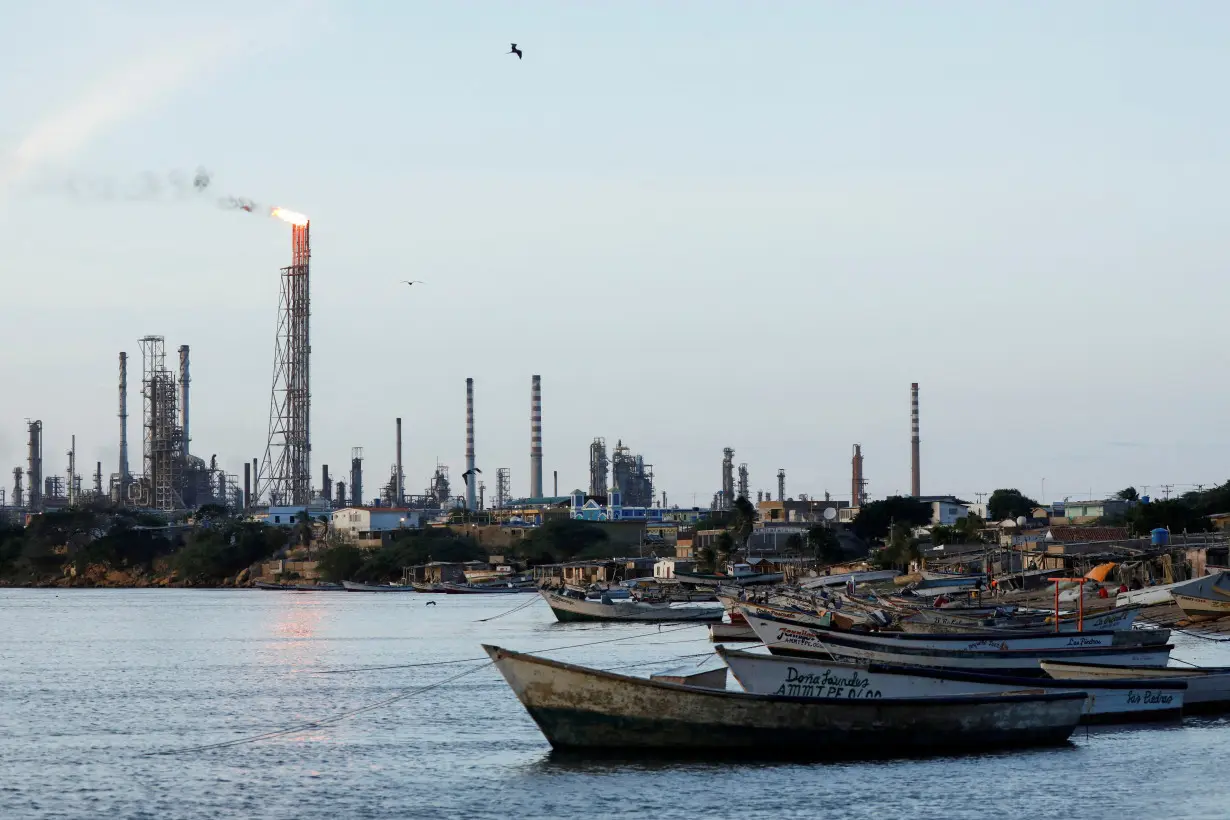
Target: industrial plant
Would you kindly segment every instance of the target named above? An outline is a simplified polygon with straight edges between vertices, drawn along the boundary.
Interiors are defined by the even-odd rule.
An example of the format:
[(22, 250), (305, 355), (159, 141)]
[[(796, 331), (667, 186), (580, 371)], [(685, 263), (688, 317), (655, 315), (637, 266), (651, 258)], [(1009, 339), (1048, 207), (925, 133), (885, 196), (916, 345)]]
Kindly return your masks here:
[[(489, 506), (475, 443), (475, 379), (465, 378), (464, 470), (459, 487), (445, 462), (437, 461), (420, 493), (406, 493), (402, 417), (393, 418), (392, 458), (387, 477), (370, 498), (365, 492), (363, 447), (351, 448), (349, 476), (331, 474), (328, 464), (321, 464), (319, 487), (312, 487), (310, 285), (310, 222), (307, 216), (276, 208), (271, 213), (291, 226), (290, 264), (281, 268), (267, 433), (263, 455), (230, 470), (192, 451), (190, 345), (179, 344), (177, 367), (168, 366), (165, 336), (140, 336), (141, 460), (135, 472), (130, 467), (128, 444), (128, 352), (118, 352), (118, 461), (113, 472), (96, 463), (91, 482), (81, 480), (75, 434), (65, 433), (72, 443), (63, 473), (45, 466), (44, 424), (41, 419), (26, 420), (27, 455), (25, 464), (13, 467), (11, 491), (0, 487), (0, 510), (11, 516), (93, 504), (123, 505), (180, 518), (208, 504), (283, 523), (305, 512), (315, 518), (344, 507), (380, 507), (420, 512), (419, 520), (454, 514), (470, 515), (530, 506), (575, 504), (579, 492), (582, 506), (603, 516), (660, 516), (667, 507), (666, 493), (657, 494), (653, 464), (619, 440), (608, 452), (607, 437), (595, 437), (589, 446), (588, 492), (566, 490), (561, 497), (555, 470), (550, 495), (544, 491), (542, 385), (540, 374), (530, 376), (530, 442), (526, 495), (514, 496), (511, 467), (494, 467), (494, 493)], [(752, 494), (749, 463), (735, 461), (735, 448), (723, 447), (719, 484), (707, 509), (729, 512), (738, 498)], [(911, 383), (911, 493), (921, 494), (918, 383)], [(851, 466), (851, 499), (845, 506), (856, 509), (868, 499), (861, 444), (854, 444)], [(757, 503), (787, 503), (785, 468), (776, 469), (777, 492), (756, 491)]]

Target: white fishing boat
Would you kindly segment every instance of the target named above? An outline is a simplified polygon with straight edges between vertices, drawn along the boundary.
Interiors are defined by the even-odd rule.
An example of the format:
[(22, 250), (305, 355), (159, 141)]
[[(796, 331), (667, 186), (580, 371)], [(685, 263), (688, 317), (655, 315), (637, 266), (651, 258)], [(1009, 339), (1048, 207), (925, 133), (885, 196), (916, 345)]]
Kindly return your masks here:
[(1191, 583), (1191, 579), (1167, 584), (1159, 585), (1118, 593), (1115, 599), (1115, 607), (1123, 607), (1131, 605), (1150, 606), (1173, 603), (1172, 592), (1176, 589)]
[(342, 581), (342, 586), (346, 591), (359, 592), (416, 592), (415, 587), (409, 585), (389, 584), (378, 585), (347, 581)]
[(861, 634), (839, 633), (745, 615), (753, 629), (771, 653), (776, 654), (902, 666), (917, 666), (992, 672), (998, 674), (1040, 675), (1042, 660), (1073, 660), (1114, 665), (1164, 667), (1169, 658), (1172, 645), (1064, 647), (1040, 649), (941, 649), (913, 646), (903, 641), (893, 645), (866, 642)]
[(1103, 664), (1048, 660), (1042, 662), (1041, 669), (1052, 678), (1063, 680), (1077, 679), (1091, 681), (1111, 680), (1130, 681), (1147, 678), (1153, 680), (1184, 681), (1187, 685), (1184, 701), (1184, 712), (1192, 713), (1230, 710), (1230, 667), (1186, 667), (1168, 666), (1164, 668), (1113, 666)]
[(750, 653), (717, 647), (716, 651), (744, 690), (752, 693), (804, 697), (859, 699), (937, 697), (967, 694), (1003, 694), (1025, 690), (1049, 692), (1085, 691), (1088, 696), (1083, 711), (1083, 722), (1092, 723), (1174, 719), (1181, 715), (1187, 683), (1161, 679), (1115, 680), (1072, 679), (1064, 681), (1015, 677), (948, 670), (856, 664)]
[(967, 751), (1064, 743), (1079, 722), (1086, 698), (1085, 692), (978, 695), (917, 699), (821, 699), (748, 694), (630, 677), (484, 645), (494, 664), (554, 749), (596, 755), (623, 754), (732, 755), (778, 756), (817, 759), (880, 757), (942, 751)]
[(811, 629), (819, 636), (842, 635), (853, 637), (865, 644), (889, 647), (898, 646), (942, 650), (983, 651), (1008, 651), (1032, 649), (1062, 649), (1104, 647), (1145, 643), (1165, 643), (1170, 634), (1168, 630), (1155, 630), (1126, 633), (1113, 631), (1079, 632), (1033, 631), (1028, 632), (1012, 631), (941, 634), (890, 632), (839, 632), (821, 627), (806, 627), (796, 621), (780, 618), (767, 618), (750, 607), (741, 607), (740, 612), (750, 624), (754, 618), (764, 624), (775, 622)]
[[(1054, 619), (1041, 613), (1020, 616), (990, 617), (970, 617), (948, 611), (923, 609), (901, 620), (902, 629), (911, 632), (949, 632), (960, 631), (975, 632), (984, 630), (1007, 631), (1026, 629), (1045, 630), (1054, 628)], [(1117, 631), (1131, 630), (1140, 612), (1141, 606), (1115, 608), (1080, 618), (1070, 615), (1060, 617), (1059, 632), (1096, 631), (1106, 630)], [(930, 630), (922, 627), (935, 627)]]
[(888, 582), (899, 576), (901, 571), (895, 570), (867, 570), (827, 575), (803, 579), (798, 586), (807, 590), (833, 586), (842, 586), (847, 584), (849, 580), (854, 580), (855, 584)]
[(666, 603), (648, 603), (633, 601), (620, 601), (609, 603), (565, 596), (543, 589), (541, 593), (559, 622), (604, 621), (654, 622), (713, 622), (722, 620), (725, 611), (720, 607), (683, 605), (677, 606)]

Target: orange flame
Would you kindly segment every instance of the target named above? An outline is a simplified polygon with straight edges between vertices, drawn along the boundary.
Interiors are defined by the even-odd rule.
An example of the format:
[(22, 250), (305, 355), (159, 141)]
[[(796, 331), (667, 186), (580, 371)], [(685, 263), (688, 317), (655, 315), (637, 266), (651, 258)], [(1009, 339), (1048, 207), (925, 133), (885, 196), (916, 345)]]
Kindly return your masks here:
[(306, 215), (291, 211), (279, 207), (275, 207), (270, 210), (270, 215), (283, 220), (295, 226), (304, 226), (308, 224), (309, 220)]

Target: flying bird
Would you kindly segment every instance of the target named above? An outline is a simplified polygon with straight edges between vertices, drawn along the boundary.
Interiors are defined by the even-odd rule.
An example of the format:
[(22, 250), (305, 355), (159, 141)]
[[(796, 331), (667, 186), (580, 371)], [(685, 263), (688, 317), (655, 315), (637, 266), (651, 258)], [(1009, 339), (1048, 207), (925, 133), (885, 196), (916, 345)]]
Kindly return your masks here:
[(420, 280), (400, 280), (409, 286), (411, 286), (416, 283), (424, 283)]
[(522, 59), (522, 51), (518, 48), (516, 43), (512, 43), (510, 52), (506, 53), (511, 54), (515, 53), (518, 56), (519, 60)]
[(478, 468), (472, 468), (472, 469), (465, 471), (462, 476), (468, 486), (469, 481), (471, 476), (478, 473), (483, 472)]

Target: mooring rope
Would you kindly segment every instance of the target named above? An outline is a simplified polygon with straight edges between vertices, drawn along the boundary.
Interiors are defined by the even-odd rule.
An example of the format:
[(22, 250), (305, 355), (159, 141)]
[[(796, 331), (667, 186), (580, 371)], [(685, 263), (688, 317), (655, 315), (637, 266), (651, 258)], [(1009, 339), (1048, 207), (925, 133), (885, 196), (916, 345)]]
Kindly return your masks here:
[[(294, 734), (312, 729), (328, 726), (351, 717), (384, 707), (453, 682), (493, 665), (492, 661), (485, 657), (392, 666), (359, 668), (346, 670), (330, 670), (313, 674), (329, 674), (387, 669), (439, 666), (483, 662), (481, 666), (477, 666), (442, 680), (406, 691), (380, 701), (323, 718), (251, 736), (195, 746), (144, 752), (142, 756), (173, 755), (231, 747)], [(633, 635), (537, 650), (532, 654), (540, 654), (646, 637), (663, 633), (659, 630)], [(667, 633), (696, 628), (703, 624), (686, 624), (665, 631)]]
[(543, 600), (536, 592), (531, 599), (507, 611), (491, 617), (476, 620), (475, 623), (483, 623), (497, 619), (516, 612)]

